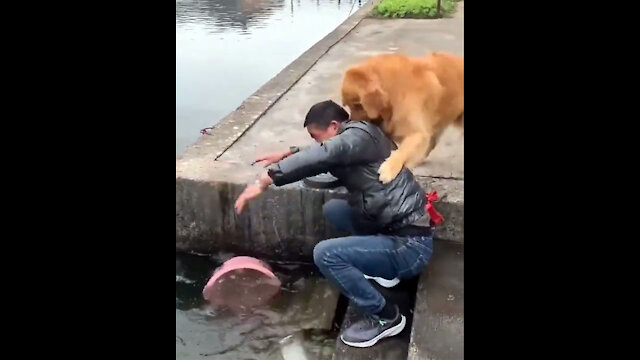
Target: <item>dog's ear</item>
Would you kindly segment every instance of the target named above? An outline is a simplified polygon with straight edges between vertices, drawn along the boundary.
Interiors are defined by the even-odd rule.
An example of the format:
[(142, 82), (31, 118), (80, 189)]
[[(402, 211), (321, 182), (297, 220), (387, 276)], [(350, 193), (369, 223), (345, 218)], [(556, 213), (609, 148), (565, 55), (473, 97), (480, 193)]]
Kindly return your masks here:
[(350, 89), (357, 93), (361, 104), (370, 119), (376, 119), (380, 117), (381, 112), (389, 106), (389, 102), (387, 94), (382, 89), (377, 76), (366, 69), (361, 67), (353, 67), (346, 72), (343, 87), (343, 102), (345, 90)]
[(359, 98), (360, 96), (361, 89), (365, 88), (368, 84), (369, 80), (366, 73), (362, 68), (358, 67), (352, 67), (346, 71), (343, 81), (342, 88), (343, 105), (348, 105), (344, 103), (346, 102), (348, 96), (350, 98), (356, 95), (356, 93)]
[(367, 87), (363, 89), (362, 93), (360, 95), (362, 105), (367, 114), (370, 119), (376, 119), (380, 117), (382, 112), (389, 107), (389, 100), (387, 95), (381, 87), (377, 79), (372, 79)]

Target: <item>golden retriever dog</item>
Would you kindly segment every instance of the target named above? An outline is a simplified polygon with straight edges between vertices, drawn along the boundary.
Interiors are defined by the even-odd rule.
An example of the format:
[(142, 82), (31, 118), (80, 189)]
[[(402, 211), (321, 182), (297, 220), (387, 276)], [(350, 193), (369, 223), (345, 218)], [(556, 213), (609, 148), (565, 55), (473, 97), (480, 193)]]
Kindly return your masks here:
[(392, 181), (404, 167), (412, 168), (422, 163), (434, 147), (443, 131), (451, 124), (463, 128), (464, 103), (464, 65), (462, 57), (444, 53), (435, 53), (423, 58), (412, 58), (407, 56), (391, 54), (374, 57), (348, 69), (342, 83), (342, 103), (350, 109), (352, 119), (370, 121), (379, 125), (386, 134), (400, 145), (378, 169), (380, 182), (387, 183)]

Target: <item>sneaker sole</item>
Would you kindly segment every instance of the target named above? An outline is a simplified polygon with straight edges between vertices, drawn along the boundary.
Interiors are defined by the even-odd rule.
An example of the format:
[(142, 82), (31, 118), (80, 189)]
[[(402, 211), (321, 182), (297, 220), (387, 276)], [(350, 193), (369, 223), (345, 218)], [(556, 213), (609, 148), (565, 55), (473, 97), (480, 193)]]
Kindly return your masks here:
[(385, 279), (380, 277), (373, 277), (363, 274), (366, 279), (371, 279), (375, 281), (380, 285), (386, 288), (390, 288), (395, 286), (401, 281), (397, 278), (390, 280)]
[(376, 344), (380, 340), (384, 338), (391, 337), (399, 334), (404, 328), (406, 324), (406, 319), (404, 315), (401, 315), (401, 322), (397, 325), (386, 330), (374, 338), (370, 340), (363, 342), (351, 342), (344, 340), (341, 334), (340, 340), (347, 345), (360, 348), (370, 347)]

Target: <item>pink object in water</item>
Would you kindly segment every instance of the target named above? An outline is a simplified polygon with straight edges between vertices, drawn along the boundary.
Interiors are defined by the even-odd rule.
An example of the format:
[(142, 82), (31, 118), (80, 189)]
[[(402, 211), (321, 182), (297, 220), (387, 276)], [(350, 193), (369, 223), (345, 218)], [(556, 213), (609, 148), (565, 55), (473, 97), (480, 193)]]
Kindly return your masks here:
[(279, 279), (273, 273), (267, 264), (255, 258), (246, 256), (238, 256), (227, 261), (220, 267), (216, 269), (214, 273), (203, 290), (203, 297), (212, 304), (217, 305), (226, 305), (233, 308), (244, 308), (262, 304), (278, 293), (281, 283)]

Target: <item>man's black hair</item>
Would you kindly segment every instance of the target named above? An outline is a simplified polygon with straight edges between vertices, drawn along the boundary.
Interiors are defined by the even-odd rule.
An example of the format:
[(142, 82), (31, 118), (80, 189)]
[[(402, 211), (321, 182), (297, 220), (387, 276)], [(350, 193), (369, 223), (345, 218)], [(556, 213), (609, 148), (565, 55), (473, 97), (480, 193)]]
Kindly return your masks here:
[(348, 121), (350, 115), (340, 106), (331, 100), (327, 100), (316, 104), (311, 107), (305, 118), (303, 127), (313, 124), (323, 129), (327, 128), (333, 120), (340, 122)]

